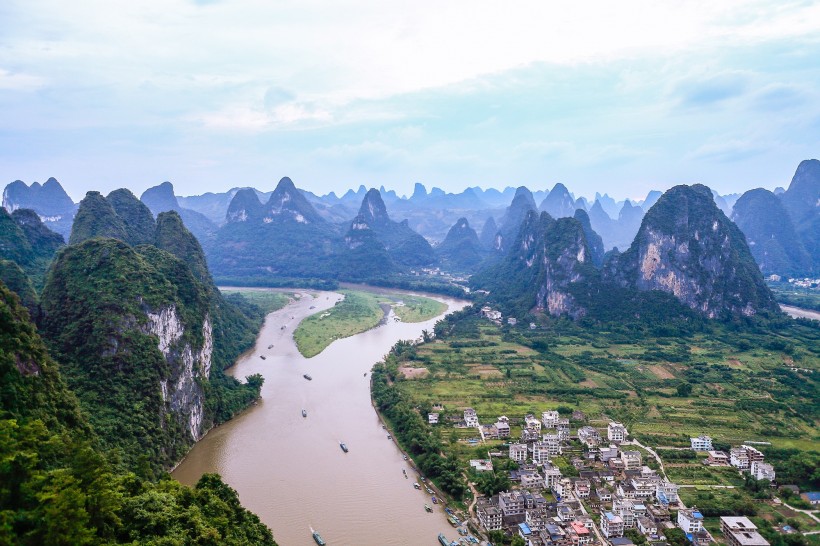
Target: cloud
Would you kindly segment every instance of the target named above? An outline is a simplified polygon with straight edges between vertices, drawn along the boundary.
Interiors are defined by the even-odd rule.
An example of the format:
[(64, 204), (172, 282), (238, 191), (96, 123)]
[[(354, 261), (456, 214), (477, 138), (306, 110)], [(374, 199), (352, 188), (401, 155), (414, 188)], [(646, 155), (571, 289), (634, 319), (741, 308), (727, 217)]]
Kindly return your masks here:
[(11, 72), (7, 70), (0, 68), (0, 89), (19, 91), (28, 91), (37, 89), (42, 87), (46, 84), (46, 80), (42, 78), (28, 74)]
[(760, 110), (769, 111), (777, 111), (789, 108), (800, 106), (806, 102), (807, 97), (804, 91), (797, 86), (781, 84), (772, 84), (765, 87), (756, 93), (753, 100), (754, 107)]
[(700, 146), (687, 156), (692, 159), (720, 162), (735, 162), (745, 160), (759, 155), (767, 151), (768, 148), (760, 143), (747, 140), (728, 139), (730, 140), (715, 140), (706, 143)]
[(707, 106), (740, 96), (746, 91), (749, 85), (748, 78), (745, 74), (733, 73), (723, 73), (711, 77), (686, 80), (677, 85), (674, 92), (682, 105), (689, 107)]

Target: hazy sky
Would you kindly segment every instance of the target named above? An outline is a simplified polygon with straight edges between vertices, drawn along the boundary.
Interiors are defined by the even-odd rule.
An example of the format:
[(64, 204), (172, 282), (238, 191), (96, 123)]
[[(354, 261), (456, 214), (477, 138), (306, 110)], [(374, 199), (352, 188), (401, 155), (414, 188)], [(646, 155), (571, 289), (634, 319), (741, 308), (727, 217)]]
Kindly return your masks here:
[(410, 2), (227, 0), (82, 0), (2, 0), (0, 14), (0, 183), (58, 178), (76, 201), (90, 188), (105, 192), (125, 185), (136, 192), (170, 179), (181, 196), (250, 185), (269, 191), (282, 176), (290, 176), (298, 186), (320, 193), (366, 184), (409, 193), (415, 181), (457, 192), (468, 186), (526, 185), (535, 191), (562, 182), (578, 196), (602, 192), (619, 197), (643, 197), (650, 188), (665, 189), (677, 183), (704, 182), (722, 193), (787, 184), (800, 160), (820, 156), (820, 2), (707, 0), (481, 2), (477, 1)]

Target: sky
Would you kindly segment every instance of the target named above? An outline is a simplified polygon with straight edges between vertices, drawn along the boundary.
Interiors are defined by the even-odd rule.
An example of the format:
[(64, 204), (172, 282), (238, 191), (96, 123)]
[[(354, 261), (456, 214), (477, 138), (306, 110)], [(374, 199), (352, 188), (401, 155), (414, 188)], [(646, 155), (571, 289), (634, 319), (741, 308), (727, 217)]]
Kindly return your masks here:
[(722, 194), (787, 185), (800, 160), (820, 157), (820, 2), (713, 0), (530, 1), (506, 2), (461, 1), (173, 0), (82, 0), (4, 0), (0, 5), (0, 182), (59, 180), (76, 201), (91, 189), (106, 192), (126, 186), (136, 193), (169, 179), (180, 196), (247, 186), (269, 191), (283, 175), (291, 177), (298, 186), (320, 194), (360, 186), (383, 186), (409, 195), (416, 181), (456, 193), (469, 186), (498, 187), (525, 185), (535, 192), (563, 182), (577, 197), (605, 193), (620, 198), (642, 199), (648, 191), (685, 183), (705, 183)]

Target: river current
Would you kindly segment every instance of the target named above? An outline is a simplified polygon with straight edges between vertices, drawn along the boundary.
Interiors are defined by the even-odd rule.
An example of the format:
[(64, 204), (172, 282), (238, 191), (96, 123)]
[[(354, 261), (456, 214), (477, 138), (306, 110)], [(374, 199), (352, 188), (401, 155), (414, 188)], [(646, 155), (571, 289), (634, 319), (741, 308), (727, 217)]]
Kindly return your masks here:
[[(291, 334), (302, 318), (331, 307), (341, 296), (333, 292), (301, 292), (301, 298), (267, 317), (253, 349), (241, 357), (228, 372), (239, 378), (259, 372), (266, 378), (260, 402), (235, 419), (213, 430), (197, 444), (171, 475), (182, 483), (194, 485), (203, 473), (216, 472), (237, 491), (243, 505), (258, 515), (273, 531), (276, 541), (283, 546), (306, 546), (314, 544), (310, 529), (316, 529), (329, 545), (432, 545), (441, 531), (451, 540), (458, 537), (440, 506), (433, 505), (429, 494), (412, 486), (418, 476), (388, 435), (371, 404), (369, 390), (370, 370), (398, 340), (418, 339), (424, 329), (431, 330), (440, 316), (422, 323), (402, 323), (390, 314), (382, 325), (369, 331), (336, 341), (317, 356), (307, 360), (298, 352)], [(448, 305), (447, 313), (464, 307), (466, 302), (433, 296)], [(432, 514), (425, 511), (425, 503), (435, 506)], [(350, 449), (347, 454), (341, 450), (340, 441)]]

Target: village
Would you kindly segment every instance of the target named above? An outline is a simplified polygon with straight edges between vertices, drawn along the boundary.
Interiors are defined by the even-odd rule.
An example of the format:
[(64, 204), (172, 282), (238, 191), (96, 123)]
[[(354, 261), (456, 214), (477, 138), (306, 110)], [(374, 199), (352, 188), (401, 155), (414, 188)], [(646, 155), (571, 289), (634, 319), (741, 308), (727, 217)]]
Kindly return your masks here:
[[(669, 536), (682, 535), (694, 546), (706, 546), (716, 540), (704, 526), (704, 517), (695, 506), (685, 506), (678, 494), (680, 486), (668, 480), (661, 460), (652, 449), (631, 438), (625, 425), (611, 420), (604, 431), (588, 425), (572, 430), (569, 419), (552, 410), (543, 412), (539, 418), (529, 413), (521, 421), (521, 437), (511, 441), (511, 420), (505, 416), (498, 417), (495, 423), (482, 425), (474, 409), (466, 408), (454, 427), (475, 428), (480, 439), (470, 439), (471, 444), (501, 439), (504, 450), (489, 451), (486, 459), (470, 460), (470, 467), (479, 473), (492, 472), (505, 459), (515, 462), (516, 469), (508, 471), (511, 488), (490, 497), (478, 497), (475, 507), (477, 522), (489, 536), (499, 536), (497, 532), (522, 539), (527, 546), (580, 546), (590, 544), (625, 546), (636, 544), (664, 545), (674, 543)], [(775, 470), (764, 461), (764, 453), (749, 444), (732, 447), (728, 453), (713, 449), (711, 437), (702, 435), (690, 439), (690, 450), (707, 454), (702, 463), (709, 466), (733, 467), (740, 473), (748, 473), (756, 479), (775, 482)], [(769, 546), (748, 517), (726, 516), (720, 518), (721, 541), (732, 546)], [(554, 463), (553, 458), (570, 461), (572, 467), (564, 472)], [(427, 422), (436, 426), (441, 420), (440, 413), (429, 413)], [(586, 417), (576, 409), (572, 421), (583, 421)]]

